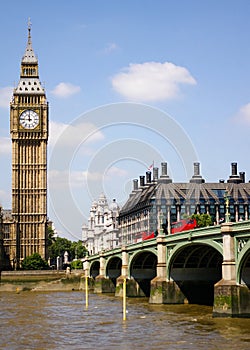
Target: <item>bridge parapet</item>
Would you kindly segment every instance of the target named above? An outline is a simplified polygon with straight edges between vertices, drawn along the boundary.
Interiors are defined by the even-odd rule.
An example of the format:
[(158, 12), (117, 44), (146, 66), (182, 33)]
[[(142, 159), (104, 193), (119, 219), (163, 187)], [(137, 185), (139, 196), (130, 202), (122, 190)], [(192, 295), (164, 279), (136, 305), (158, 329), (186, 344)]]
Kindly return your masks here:
[(244, 221), (232, 223), (233, 225), (232, 224), (232, 229), (233, 231), (238, 233), (243, 232), (250, 232), (250, 220), (246, 220)]

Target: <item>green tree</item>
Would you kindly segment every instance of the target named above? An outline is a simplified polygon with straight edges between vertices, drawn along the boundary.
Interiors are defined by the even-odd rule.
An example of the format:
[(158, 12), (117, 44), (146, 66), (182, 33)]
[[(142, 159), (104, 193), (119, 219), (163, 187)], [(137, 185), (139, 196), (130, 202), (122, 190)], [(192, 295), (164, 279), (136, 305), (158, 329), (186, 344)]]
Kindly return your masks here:
[(212, 217), (208, 214), (204, 214), (206, 213), (202, 214), (193, 214), (191, 217), (191, 218), (196, 220), (197, 226), (198, 227), (205, 227), (213, 225)]
[(57, 258), (57, 256), (63, 257), (63, 256), (66, 250), (71, 255), (70, 253), (71, 247), (72, 242), (69, 240), (65, 238), (61, 238), (59, 237), (55, 239), (55, 240), (48, 248), (48, 250), (49, 256), (52, 260)]
[(81, 260), (76, 260), (72, 261), (70, 265), (71, 267), (71, 269), (83, 269), (83, 264)]
[(22, 269), (27, 270), (45, 270), (49, 268), (48, 263), (37, 253), (35, 253), (30, 256), (26, 257), (22, 262)]
[(71, 261), (74, 259), (79, 259), (83, 258), (86, 254), (87, 250), (82, 244), (82, 241), (80, 240), (77, 242), (73, 242), (65, 238), (57, 237), (48, 248), (49, 258), (50, 256), (51, 262), (52, 264), (56, 264), (56, 259), (58, 256), (63, 258), (65, 251), (67, 251), (69, 255), (69, 261)]
[(83, 245), (81, 240), (77, 241), (79, 242), (72, 242), (70, 249), (70, 255), (72, 259), (79, 259), (83, 258), (86, 254), (87, 250)]
[(55, 241), (56, 239), (54, 236), (55, 233), (52, 227), (50, 226), (47, 227), (48, 240), (47, 243), (49, 248)]

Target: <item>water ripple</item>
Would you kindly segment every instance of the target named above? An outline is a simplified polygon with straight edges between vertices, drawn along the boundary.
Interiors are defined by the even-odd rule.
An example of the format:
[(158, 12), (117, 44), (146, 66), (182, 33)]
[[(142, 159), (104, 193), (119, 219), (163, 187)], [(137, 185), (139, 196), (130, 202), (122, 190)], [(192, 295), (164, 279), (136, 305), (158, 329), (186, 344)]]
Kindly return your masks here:
[(249, 350), (250, 338), (250, 319), (215, 319), (211, 318), (212, 308), (193, 305), (149, 305), (147, 299), (128, 299), (127, 306), (127, 321), (122, 321), (122, 299), (107, 295), (100, 295), (90, 294), (89, 299), (89, 309), (85, 308), (84, 292), (65, 292), (43, 293), (23, 292), (18, 294), (14, 293), (0, 293), (1, 308), (0, 313), (0, 332), (1, 350), (42, 350), (46, 349), (75, 350), (81, 349), (124, 350), (138, 349), (147, 350), (157, 349), (184, 350), (214, 350), (218, 349), (233, 350)]

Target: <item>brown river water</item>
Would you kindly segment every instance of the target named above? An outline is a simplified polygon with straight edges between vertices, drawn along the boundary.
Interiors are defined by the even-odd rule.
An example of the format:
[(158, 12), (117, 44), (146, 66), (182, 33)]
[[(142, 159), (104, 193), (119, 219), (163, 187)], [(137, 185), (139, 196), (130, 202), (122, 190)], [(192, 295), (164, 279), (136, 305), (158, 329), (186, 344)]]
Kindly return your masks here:
[(246, 350), (250, 350), (250, 319), (234, 319), (212, 318), (212, 307), (193, 305), (156, 305), (148, 304), (148, 299), (127, 299), (127, 320), (123, 321), (122, 299), (113, 296), (89, 294), (89, 306), (86, 310), (84, 292), (73, 291), (71, 292), (52, 292), (48, 293), (26, 292), (17, 293), (5, 292), (0, 292), (0, 349), (20, 350), (39, 349), (65, 349), (69, 350), (78, 349), (94, 349), (108, 350), (119, 349), (123, 350), (132, 349), (148, 349), (152, 350), (161, 349), (193, 349)]

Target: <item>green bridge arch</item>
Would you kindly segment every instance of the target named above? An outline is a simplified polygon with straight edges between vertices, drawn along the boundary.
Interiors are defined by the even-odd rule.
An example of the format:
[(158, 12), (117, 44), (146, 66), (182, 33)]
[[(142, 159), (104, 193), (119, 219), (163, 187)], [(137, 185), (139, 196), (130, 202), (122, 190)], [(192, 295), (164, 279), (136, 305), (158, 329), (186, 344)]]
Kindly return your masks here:
[[(245, 244), (243, 243), (244, 245), (240, 251), (238, 255), (238, 263), (236, 269), (236, 279), (238, 284), (244, 283), (250, 287), (250, 238)], [(247, 271), (244, 277), (244, 268), (248, 270)], [(238, 246), (239, 248), (239, 244), (238, 242)]]
[(173, 247), (173, 245), (167, 245), (167, 256), (166, 273), (167, 273), (166, 277), (170, 280), (170, 272), (173, 261), (180, 252), (182, 250), (188, 247), (194, 247), (198, 245), (201, 245), (210, 247), (214, 249), (223, 256), (223, 249), (222, 244), (219, 243), (211, 239), (207, 240), (198, 239), (193, 242), (188, 242), (186, 241), (178, 243)]

